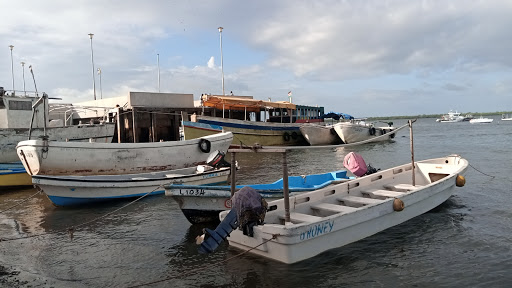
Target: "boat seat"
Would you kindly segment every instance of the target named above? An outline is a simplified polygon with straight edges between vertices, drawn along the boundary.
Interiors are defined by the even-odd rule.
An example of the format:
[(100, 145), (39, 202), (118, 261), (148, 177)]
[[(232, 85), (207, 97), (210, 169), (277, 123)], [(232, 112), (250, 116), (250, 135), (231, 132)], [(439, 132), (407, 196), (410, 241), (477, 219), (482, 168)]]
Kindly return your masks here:
[[(313, 222), (319, 221), (322, 220), (322, 217), (300, 213), (295, 212), (291, 212), (293, 213), (290, 213), (290, 221), (294, 223)], [(282, 215), (278, 217), (283, 220), (285, 219), (285, 215)]]
[(394, 198), (406, 194), (403, 192), (398, 192), (386, 190), (372, 189), (368, 189), (370, 190), (362, 191), (361, 192), (361, 193), (371, 195), (369, 196), (375, 197), (379, 197)]
[(338, 200), (343, 202), (347, 204), (351, 204), (368, 205), (374, 204), (381, 203), (384, 201), (380, 199), (369, 198), (354, 196), (346, 196), (344, 197), (338, 198)]
[(384, 185), (384, 188), (394, 191), (401, 192), (409, 192), (417, 189), (421, 187), (423, 185), (418, 185), (414, 186), (411, 184), (388, 184)]
[(340, 205), (327, 203), (317, 203), (319, 204), (312, 205), (311, 208), (317, 210), (324, 210), (332, 212), (341, 213), (346, 213), (351, 212), (355, 210), (357, 210), (357, 208)]

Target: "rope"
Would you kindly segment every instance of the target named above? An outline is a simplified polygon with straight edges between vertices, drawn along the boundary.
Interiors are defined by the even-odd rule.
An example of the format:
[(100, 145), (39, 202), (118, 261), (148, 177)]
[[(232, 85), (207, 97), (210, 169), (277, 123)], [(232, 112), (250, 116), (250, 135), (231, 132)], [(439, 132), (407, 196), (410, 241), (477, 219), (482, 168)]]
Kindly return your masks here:
[(19, 203), (2, 211), (0, 211), (0, 214), (10, 210), (20, 205), (29, 200), (38, 194), (41, 193), (41, 190), (37, 191), (36, 193), (25, 199)]
[(469, 166), (471, 167), (482, 174), (492, 178), (495, 178), (495, 176), (490, 175), (483, 172), (479, 170), (473, 166), (468, 162)]
[[(155, 191), (164, 186), (160, 185), (153, 190), (128, 203), (125, 205), (115, 210), (98, 217), (91, 220), (78, 225), (65, 228), (63, 231), (58, 231), (52, 234), (58, 234), (65, 233), (69, 234), (70, 240), (73, 240), (74, 236), (75, 229), (97, 221), (107, 217), (132, 204), (144, 198)], [(11, 241), (32, 238), (51, 234), (53, 233), (40, 233), (42, 234), (29, 235), (29, 236), (14, 238), (0, 238), (0, 242), (7, 241)], [(37, 193), (31, 196), (32, 197), (41, 192), (42, 191), (38, 191)], [(14, 207), (12, 207), (4, 211), (8, 210)], [(15, 207), (18, 205), (14, 206)]]
[[(155, 284), (159, 283), (178, 278), (179, 277), (186, 277), (193, 274), (197, 274), (197, 270), (199, 269), (204, 270), (211, 269), (214, 267), (219, 267), (216, 265), (202, 265), (187, 273), (183, 273), (179, 275), (151, 282), (130, 286), (127, 288), (132, 288), (146, 286)], [(256, 246), (253, 247), (249, 249), (238, 254), (223, 260), (219, 262), (216, 263), (218, 264), (222, 264), (232, 260), (245, 254), (270, 241), (276, 239), (279, 234), (273, 234), (271, 238), (264, 241)]]

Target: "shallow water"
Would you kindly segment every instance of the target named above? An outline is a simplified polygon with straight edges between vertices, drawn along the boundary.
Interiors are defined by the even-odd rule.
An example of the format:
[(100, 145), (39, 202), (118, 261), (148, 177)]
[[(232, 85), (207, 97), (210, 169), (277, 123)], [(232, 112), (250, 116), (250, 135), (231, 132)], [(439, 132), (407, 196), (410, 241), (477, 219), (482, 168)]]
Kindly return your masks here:
[[(36, 193), (34, 189), (3, 191), (0, 194), (0, 238), (16, 240), (0, 242), (0, 287), (125, 287), (157, 282), (147, 287), (373, 287), (403, 286), (434, 287), (503, 287), (512, 285), (512, 221), (512, 199), (511, 195), (512, 179), (512, 123), (501, 122), (497, 116), (493, 124), (436, 123), (434, 119), (419, 119), (414, 125), (414, 153), (416, 161), (458, 153), (471, 162), (466, 174), (466, 187), (455, 189), (455, 194), (446, 202), (432, 211), (358, 242), (325, 252), (311, 259), (291, 265), (287, 265), (245, 254), (237, 257), (240, 250), (232, 249), (224, 242), (215, 254), (207, 255), (198, 254), (194, 238), (201, 233), (203, 226), (189, 224), (171, 197), (157, 196), (143, 199), (109, 216), (86, 225), (80, 225), (126, 205), (130, 201), (112, 202), (77, 208), (54, 207), (45, 196), (39, 195), (8, 211), (3, 211)], [(394, 142), (371, 144), (333, 150), (294, 151), (288, 154), (289, 175), (298, 175), (343, 169), (342, 160), (347, 153), (353, 151), (362, 154), (366, 162), (377, 168), (387, 168), (411, 161), (409, 130), (400, 131)], [(239, 154), (237, 159), (241, 167), (237, 174), (239, 184), (275, 181), (282, 176), (281, 155)], [(70, 227), (75, 227), (72, 241), (66, 231)], [(406, 120), (395, 120), (395, 127), (405, 124)]]

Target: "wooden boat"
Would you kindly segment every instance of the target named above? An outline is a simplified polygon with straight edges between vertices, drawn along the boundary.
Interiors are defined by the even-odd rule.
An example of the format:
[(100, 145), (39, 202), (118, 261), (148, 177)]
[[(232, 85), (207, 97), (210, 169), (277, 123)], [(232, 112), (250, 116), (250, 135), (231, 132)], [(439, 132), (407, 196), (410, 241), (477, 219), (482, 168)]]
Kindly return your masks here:
[(305, 145), (307, 143), (300, 131), (301, 123), (290, 123), (260, 122), (216, 117), (204, 116), (197, 116), (197, 122), (183, 121), (185, 139), (190, 139), (224, 131), (228, 131), (233, 133), (233, 146), (252, 146), (256, 144), (267, 146), (286, 146)]
[(347, 182), (300, 194), (289, 198), (289, 214), (286, 213), (284, 199), (269, 202), (263, 225), (257, 225), (253, 227), (241, 227), (247, 235), (239, 229), (231, 230), (238, 227), (235, 209), (219, 214), (222, 221), (215, 231), (207, 230), (205, 240), (201, 245), (200, 251), (208, 252), (229, 235), (229, 245), (266, 258), (289, 264), (308, 259), (328, 250), (346, 245), (372, 235), (422, 214), (436, 207), (448, 199), (454, 191), (456, 186), (463, 186), (465, 182), (463, 175), (467, 168), (469, 162), (457, 155), (451, 155), (446, 157), (415, 162), (413, 167), (411, 163), (384, 170)]
[(300, 130), (302, 134), (311, 146), (317, 145), (333, 145), (342, 144), (342, 141), (334, 129), (332, 125), (304, 124), (300, 126)]
[(202, 138), (182, 141), (153, 142), (147, 143), (97, 143), (65, 142), (38, 140), (28, 140), (18, 143), (17, 148), (18, 155), (29, 175), (51, 175), (56, 176), (63, 175), (67, 176), (72, 175), (107, 175), (132, 174), (156, 171), (171, 170), (203, 164), (210, 151), (218, 150), (226, 152), (233, 138), (231, 131), (208, 136)]
[[(218, 213), (226, 209), (231, 209), (231, 186), (216, 186), (169, 184), (164, 186), (166, 196), (170, 196), (178, 203), (180, 208), (187, 219), (193, 224), (209, 222), (219, 222)], [(324, 187), (336, 183), (353, 179), (347, 176), (347, 170), (341, 170), (326, 173), (298, 176), (289, 176), (288, 179), (290, 193), (296, 193), (310, 191)], [(269, 184), (260, 184), (240, 185), (236, 186), (236, 191), (246, 186), (254, 188), (266, 199), (277, 199), (283, 197), (283, 178)]]
[(390, 125), (381, 127), (377, 127), (372, 123), (367, 123), (363, 121), (359, 120), (355, 121), (353, 120), (349, 122), (342, 122), (334, 124), (333, 128), (344, 143), (349, 144), (373, 139), (371, 142), (387, 141), (393, 139), (396, 133), (395, 129), (390, 121)]
[(111, 175), (87, 176), (44, 176), (36, 175), (32, 177), (32, 182), (36, 187), (44, 192), (55, 205), (60, 206), (69, 206), (122, 198), (139, 197), (149, 193), (152, 195), (164, 194), (164, 189), (162, 185), (172, 183), (182, 183), (198, 185), (214, 184), (219, 183), (226, 182), (230, 172), (230, 167), (222, 167), (216, 168), (206, 165), (197, 166), (173, 170), (135, 174)]
[(469, 121), (469, 123), (473, 124), (482, 123), (492, 123), (494, 119), (488, 118), (483, 118), (483, 116), (479, 117), (481, 118), (474, 118)]
[(26, 172), (24, 168), (0, 168), (0, 189), (2, 188), (22, 186), (31, 186), (32, 184), (31, 177)]
[[(48, 108), (44, 109), (39, 109), (40, 107), (31, 108), (41, 99), (45, 100), (43, 107), (47, 107), (46, 99), (49, 97), (43, 93), (43, 97), (23, 96), (7, 96), (4, 91), (0, 95), (0, 119), (7, 119), (0, 122), (0, 163), (5, 163), (18, 162), (19, 159), (16, 153), (16, 147), (17, 143), (28, 139), (30, 133), (34, 140), (45, 133), (51, 141), (72, 141), (87, 142), (92, 141), (97, 142), (110, 143), (114, 134), (115, 128), (115, 123), (90, 124), (70, 125), (64, 125), (64, 122), (55, 120), (49, 122), (48, 127), (43, 127), (46, 119), (50, 119), (48, 113)], [(32, 117), (33, 109), (38, 112), (33, 120), (34, 124), (31, 130), (29, 128), (31, 125), (30, 121)]]

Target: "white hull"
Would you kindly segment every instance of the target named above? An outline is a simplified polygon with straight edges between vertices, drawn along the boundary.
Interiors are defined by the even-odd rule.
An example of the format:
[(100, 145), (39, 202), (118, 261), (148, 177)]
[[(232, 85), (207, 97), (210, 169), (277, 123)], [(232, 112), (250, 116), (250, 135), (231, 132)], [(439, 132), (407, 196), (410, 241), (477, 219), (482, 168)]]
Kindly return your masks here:
[[(21, 141), (17, 147), (18, 155), (29, 175), (108, 175), (141, 173), (155, 171), (171, 170), (198, 165), (204, 163), (210, 152), (217, 150), (226, 152), (233, 138), (232, 133), (228, 132), (206, 136), (202, 138), (183, 141), (177, 141), (142, 143), (83, 143), (65, 142), (34, 140)], [(201, 151), (199, 144), (206, 140), (210, 143), (210, 150), (205, 152)]]
[(340, 144), (341, 140), (333, 129), (333, 125), (326, 126), (314, 124), (306, 124), (301, 126), (300, 125), (300, 130), (305, 139), (309, 142), (309, 144), (314, 146), (319, 145), (327, 145)]
[(191, 185), (202, 185), (226, 182), (230, 173), (230, 168), (226, 167), (217, 169), (210, 168), (210, 170), (203, 172), (197, 172), (197, 166), (175, 170), (136, 174), (89, 176), (33, 176), (32, 179), (33, 184), (47, 194), (50, 199), (55, 205), (64, 206), (82, 204), (99, 201), (119, 198), (138, 197), (151, 192), (151, 195), (164, 194), (163, 184), (180, 183)]
[[(349, 182), (290, 197), (290, 214), (291, 222), (284, 222), (284, 199), (267, 203), (271, 207), (276, 206), (275, 210), (266, 213), (265, 224), (254, 227), (254, 237), (247, 237), (240, 229), (233, 230), (228, 240), (230, 246), (246, 250), (254, 254), (286, 263), (293, 263), (313, 257), (325, 251), (354, 242), (399, 224), (424, 213), (443, 203), (451, 196), (455, 186), (457, 176), (463, 174), (469, 163), (458, 156), (452, 155), (447, 157), (416, 162), (416, 187), (405, 183), (411, 183), (411, 164), (407, 164), (375, 173)], [(405, 207), (401, 212), (393, 209), (394, 198), (401, 199)], [(226, 216), (228, 211), (221, 212), (221, 219)], [(258, 248), (248, 250), (261, 244)], [(399, 184), (403, 187), (395, 186)]]
[(396, 133), (392, 133), (393, 127), (373, 127), (366, 125), (354, 123), (346, 122), (334, 124), (334, 129), (338, 135), (344, 143), (348, 144), (374, 139), (374, 141), (369, 141), (372, 142), (387, 141), (393, 139)]
[(493, 121), (493, 119), (487, 118), (474, 118), (476, 119), (472, 119), (469, 121), (471, 124), (482, 123), (492, 123)]
[[(104, 123), (106, 124), (83, 125), (59, 127), (50, 127), (45, 130), (51, 141), (62, 141), (87, 142), (92, 141), (102, 143), (111, 143), (115, 128), (115, 123)], [(5, 163), (18, 162), (19, 158), (16, 153), (16, 145), (20, 142), (28, 139), (29, 133), (29, 128), (6, 128), (4, 129), (0, 129), (0, 163)], [(32, 130), (31, 138), (38, 139), (39, 136), (43, 135), (43, 128), (36, 128)]]

